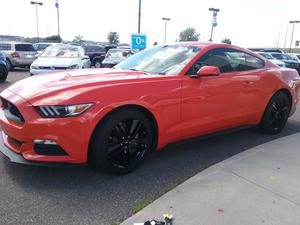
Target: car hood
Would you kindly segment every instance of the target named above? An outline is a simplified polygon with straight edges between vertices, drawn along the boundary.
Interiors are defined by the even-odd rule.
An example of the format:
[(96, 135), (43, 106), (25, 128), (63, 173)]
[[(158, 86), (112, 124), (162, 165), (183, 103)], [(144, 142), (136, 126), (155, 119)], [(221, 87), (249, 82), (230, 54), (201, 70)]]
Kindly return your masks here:
[(64, 72), (52, 73), (29, 77), (10, 86), (7, 90), (16, 94), (23, 98), (30, 103), (34, 105), (39, 104), (58, 104), (67, 99), (72, 99), (84, 92), (100, 88), (105, 86), (131, 82), (139, 80), (144, 77), (145, 78), (151, 79), (158, 76), (152, 75), (146, 75), (142, 72), (110, 69), (87, 69), (83, 70), (68, 70)]
[(33, 64), (37, 66), (52, 67), (50, 66), (61, 67), (68, 67), (75, 64), (79, 64), (77, 63), (81, 60), (78, 58), (64, 58), (46, 57), (40, 57), (34, 61)]

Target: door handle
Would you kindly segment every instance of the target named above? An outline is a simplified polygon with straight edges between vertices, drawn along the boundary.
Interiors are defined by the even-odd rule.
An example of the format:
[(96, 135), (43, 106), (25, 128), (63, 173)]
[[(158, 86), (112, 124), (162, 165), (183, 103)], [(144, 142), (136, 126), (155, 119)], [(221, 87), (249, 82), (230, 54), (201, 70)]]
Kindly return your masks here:
[(247, 87), (253, 85), (255, 83), (252, 81), (245, 81), (244, 80), (243, 85)]

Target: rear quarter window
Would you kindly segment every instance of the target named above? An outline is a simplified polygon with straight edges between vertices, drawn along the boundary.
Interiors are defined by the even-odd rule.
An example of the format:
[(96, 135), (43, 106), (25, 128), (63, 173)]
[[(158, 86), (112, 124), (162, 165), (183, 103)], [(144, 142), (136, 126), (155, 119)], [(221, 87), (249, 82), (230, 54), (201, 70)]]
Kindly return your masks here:
[(4, 51), (11, 50), (11, 44), (1, 43), (0, 44), (0, 52), (1, 50)]
[(28, 44), (16, 44), (15, 47), (16, 51), (35, 51), (34, 47), (32, 46), (34, 45)]

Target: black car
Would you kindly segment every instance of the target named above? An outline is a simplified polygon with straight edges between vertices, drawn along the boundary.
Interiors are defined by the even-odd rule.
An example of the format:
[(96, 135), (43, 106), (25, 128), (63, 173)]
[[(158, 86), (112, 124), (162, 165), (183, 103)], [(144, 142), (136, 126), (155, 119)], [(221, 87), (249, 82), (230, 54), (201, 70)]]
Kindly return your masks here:
[(5, 56), (4, 55), (1, 51), (0, 54), (0, 82), (5, 82), (7, 78), (8, 72), (8, 70)]
[(273, 52), (271, 53), (270, 53), (273, 57), (285, 63), (286, 67), (296, 69), (300, 75), (300, 64), (299, 62), (292, 59), (289, 55), (281, 53)]
[(90, 57), (91, 65), (97, 68), (100, 68), (102, 64), (102, 62), (105, 57), (107, 51), (105, 47), (106, 46), (94, 45), (86, 45), (88, 46), (84, 46), (85, 54), (89, 56)]

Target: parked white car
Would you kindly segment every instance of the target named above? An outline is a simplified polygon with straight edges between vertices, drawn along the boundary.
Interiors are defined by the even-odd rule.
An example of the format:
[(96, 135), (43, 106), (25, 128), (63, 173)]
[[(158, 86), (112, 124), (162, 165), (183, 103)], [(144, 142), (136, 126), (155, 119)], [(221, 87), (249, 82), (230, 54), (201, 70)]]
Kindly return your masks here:
[(31, 65), (30, 70), (30, 74), (33, 75), (61, 70), (76, 69), (90, 68), (91, 63), (89, 57), (85, 55), (84, 51), (82, 47), (64, 44), (56, 44), (45, 49), (45, 50)]
[(285, 63), (281, 61), (274, 58), (270, 53), (262, 52), (255, 52), (258, 54), (262, 56), (272, 62), (272, 63), (281, 67), (285, 67)]
[(291, 56), (292, 59), (298, 62), (300, 62), (300, 53), (286, 53), (290, 56)]

